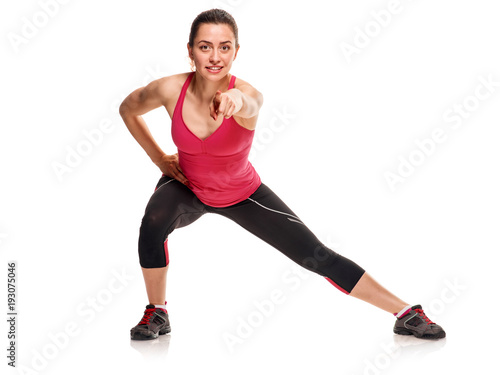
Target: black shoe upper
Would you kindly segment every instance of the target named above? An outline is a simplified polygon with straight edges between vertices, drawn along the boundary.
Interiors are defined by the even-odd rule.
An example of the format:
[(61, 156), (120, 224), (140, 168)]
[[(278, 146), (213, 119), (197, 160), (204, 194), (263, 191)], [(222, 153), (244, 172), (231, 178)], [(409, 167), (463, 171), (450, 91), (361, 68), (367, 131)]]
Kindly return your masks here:
[(446, 334), (443, 328), (430, 320), (423, 311), (421, 305), (414, 305), (408, 313), (401, 317), (396, 319), (396, 322), (393, 331), (398, 334), (407, 335), (412, 335), (418, 338), (429, 339), (437, 339), (444, 338)]
[(164, 334), (170, 332), (170, 325), (169, 321), (168, 314), (164, 309), (157, 308), (153, 305), (147, 305), (142, 318), (140, 322), (136, 326), (131, 329), (131, 338), (140, 340), (157, 338), (159, 334)]

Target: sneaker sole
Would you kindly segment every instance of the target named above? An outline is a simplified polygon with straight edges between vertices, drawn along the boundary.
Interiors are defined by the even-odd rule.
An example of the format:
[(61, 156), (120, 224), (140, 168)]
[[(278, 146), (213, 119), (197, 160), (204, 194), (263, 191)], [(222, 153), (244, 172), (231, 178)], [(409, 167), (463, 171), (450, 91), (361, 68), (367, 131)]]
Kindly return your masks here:
[(446, 335), (445, 331), (440, 332), (434, 335), (425, 334), (420, 336), (414, 332), (404, 329), (395, 329), (392, 331), (396, 334), (403, 335), (412, 335), (418, 338), (423, 339), (430, 339), (428, 340), (440, 339), (446, 337)]
[(160, 335), (164, 335), (171, 332), (171, 330), (170, 326), (167, 327), (162, 329), (157, 333), (159, 334), (151, 333), (151, 335), (145, 335), (140, 332), (132, 333), (131, 331), (131, 339), (134, 340), (138, 340), (142, 341), (147, 340), (152, 340), (157, 339)]
[(171, 332), (171, 330), (170, 326), (167, 327), (159, 331), (159, 334), (162, 335), (166, 334)]

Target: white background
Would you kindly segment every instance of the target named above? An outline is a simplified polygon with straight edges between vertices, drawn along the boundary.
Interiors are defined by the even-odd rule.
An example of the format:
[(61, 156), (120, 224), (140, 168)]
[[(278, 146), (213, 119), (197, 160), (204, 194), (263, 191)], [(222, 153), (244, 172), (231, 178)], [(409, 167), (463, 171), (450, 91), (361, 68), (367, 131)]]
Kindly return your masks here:
[[(7, 261), (17, 261), (17, 362), (22, 374), (81, 374), (109, 372), (158, 371), (176, 374), (211, 372), (220, 374), (289, 373), (360, 374), (483, 373), (496, 367), (494, 346), (489, 340), (499, 333), (494, 312), (500, 307), (496, 293), (500, 183), (499, 174), (500, 64), (498, 8), (496, 1), (401, 1), (389, 18), (387, 1), (262, 1), (72, 1), (62, 4), (42, 0), (4, 3), (1, 7), (1, 101), (0, 290), (1, 311), (6, 311)], [(161, 173), (127, 131), (116, 108), (128, 93), (162, 76), (189, 71), (186, 45), (192, 20), (199, 12), (221, 6), (232, 13), (239, 25), (241, 49), (231, 72), (256, 86), (264, 95), (251, 161), (265, 183), (281, 197), (323, 242), (361, 265), (381, 283), (410, 304), (422, 304), (429, 317), (444, 327), (448, 338), (435, 342), (403, 339), (392, 334), (394, 316), (337, 291), (320, 276), (297, 269), (291, 260), (225, 218), (207, 214), (193, 225), (175, 231), (169, 238), (170, 260), (166, 297), (173, 333), (149, 343), (130, 342), (128, 330), (140, 321), (147, 300), (137, 255), (138, 230), (144, 209)], [(167, 111), (159, 108), (143, 116), (166, 153), (175, 154)], [(420, 164), (391, 190), (384, 174), (397, 172), (402, 159), (412, 156)], [(428, 138), (439, 128), (447, 139), (419, 160), (416, 141)], [(88, 151), (59, 178), (53, 166), (66, 164), (71, 149)], [(86, 148), (85, 132), (95, 131), (104, 122), (110, 126), (98, 144)], [(0, 338), (2, 374), (7, 367), (7, 316), (5, 312)], [(456, 129), (442, 117), (460, 106), (466, 108)], [(274, 292), (283, 296), (263, 316), (254, 303), (264, 304)], [(232, 347), (223, 338), (229, 334), (242, 336), (243, 321), (255, 326)], [(341, 45), (356, 47), (356, 52), (347, 57)], [(481, 79), (493, 81), (489, 91), (481, 85)], [(26, 38), (17, 47), (13, 39)]]

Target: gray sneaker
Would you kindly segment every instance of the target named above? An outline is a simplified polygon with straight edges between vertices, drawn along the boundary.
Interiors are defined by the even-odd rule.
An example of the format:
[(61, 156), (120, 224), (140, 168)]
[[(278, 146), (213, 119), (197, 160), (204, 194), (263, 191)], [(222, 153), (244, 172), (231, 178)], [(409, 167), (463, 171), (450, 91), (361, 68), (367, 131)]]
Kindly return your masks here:
[(136, 326), (132, 328), (130, 332), (132, 340), (147, 340), (156, 339), (160, 335), (166, 334), (171, 331), (168, 314), (164, 309), (157, 308), (153, 305), (147, 305), (142, 319)]
[(427, 339), (437, 339), (444, 338), (446, 334), (442, 327), (431, 321), (424, 313), (421, 305), (414, 305), (409, 312), (396, 320), (393, 330), (394, 333), (402, 335), (413, 335), (418, 338)]

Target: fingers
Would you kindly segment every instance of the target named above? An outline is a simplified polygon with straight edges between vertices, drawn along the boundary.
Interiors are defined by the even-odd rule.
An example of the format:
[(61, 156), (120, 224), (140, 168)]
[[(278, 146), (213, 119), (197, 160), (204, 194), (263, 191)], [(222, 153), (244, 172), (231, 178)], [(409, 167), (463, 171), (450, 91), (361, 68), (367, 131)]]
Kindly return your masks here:
[(210, 111), (210, 116), (216, 121), (219, 115), (223, 115), (227, 119), (231, 117), (236, 109), (236, 105), (231, 97), (225, 93), (222, 93), (219, 89), (215, 95), (209, 107)]
[(174, 175), (175, 179), (184, 184), (188, 186), (189, 182), (185, 175), (183, 173), (178, 163), (176, 163), (176, 170), (174, 170)]
[(189, 186), (189, 182), (187, 178), (181, 172), (177, 172), (174, 177), (175, 177), (175, 179), (187, 186)]
[(184, 175), (182, 170), (179, 164), (178, 157), (178, 153), (175, 153), (168, 164), (167, 169), (168, 167), (168, 171), (164, 171), (163, 173), (170, 177), (172, 177), (179, 181), (187, 186), (189, 186), (189, 182), (185, 175)]
[(212, 117), (215, 121), (217, 118), (217, 112), (213, 103), (214, 102), (212, 102), (209, 107), (210, 113), (210, 117)]
[(217, 113), (223, 115), (225, 115), (226, 109), (227, 109), (228, 99), (226, 95), (222, 95), (221, 98), (219, 106)]
[(183, 184), (187, 186), (189, 186), (189, 181), (185, 176), (185, 175), (178, 171), (173, 171), (169, 174), (163, 173), (169, 177), (172, 177)]
[(217, 120), (218, 114), (220, 111), (220, 106), (222, 97), (222, 93), (219, 89), (214, 96), (210, 105), (210, 116), (215, 120)]
[(236, 106), (232, 98), (228, 95), (223, 95), (220, 102), (219, 108), (217, 113), (224, 116), (226, 119), (230, 118), (233, 114), (235, 110)]
[(236, 106), (235, 105), (233, 102), (231, 102), (225, 114), (225, 118), (227, 118), (227, 119), (231, 117), (232, 116)]

